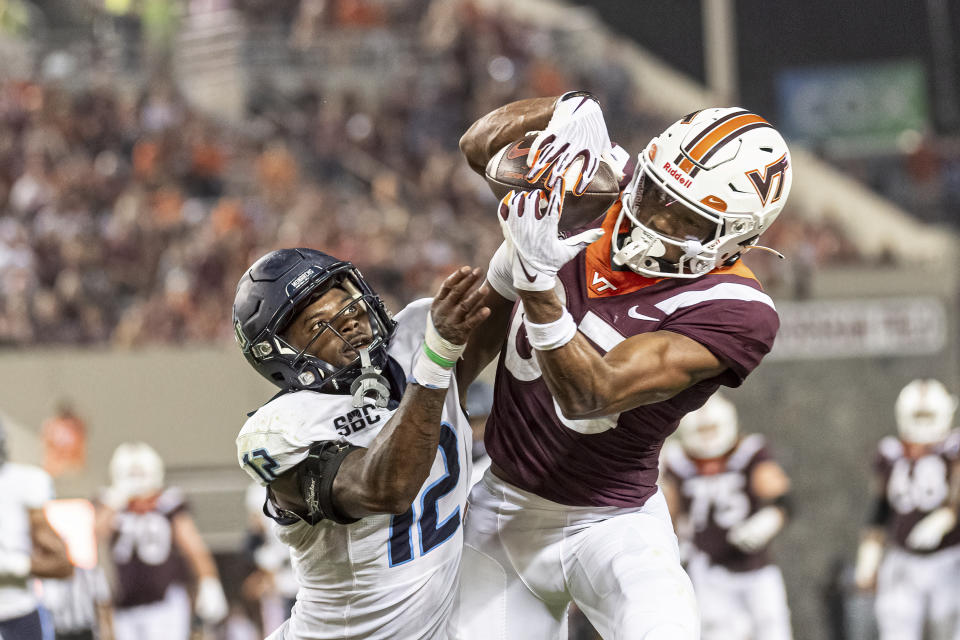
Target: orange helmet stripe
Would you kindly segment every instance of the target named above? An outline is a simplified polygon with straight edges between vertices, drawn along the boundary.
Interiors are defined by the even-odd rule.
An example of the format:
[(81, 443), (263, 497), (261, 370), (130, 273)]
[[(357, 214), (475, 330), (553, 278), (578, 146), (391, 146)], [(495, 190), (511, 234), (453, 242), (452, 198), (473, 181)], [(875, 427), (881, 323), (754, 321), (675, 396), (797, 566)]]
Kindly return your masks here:
[(739, 129), (749, 125), (759, 123), (768, 124), (766, 120), (759, 116), (754, 114), (747, 113), (733, 118), (717, 126), (699, 141), (687, 154), (694, 162), (699, 162), (711, 149), (716, 144)]

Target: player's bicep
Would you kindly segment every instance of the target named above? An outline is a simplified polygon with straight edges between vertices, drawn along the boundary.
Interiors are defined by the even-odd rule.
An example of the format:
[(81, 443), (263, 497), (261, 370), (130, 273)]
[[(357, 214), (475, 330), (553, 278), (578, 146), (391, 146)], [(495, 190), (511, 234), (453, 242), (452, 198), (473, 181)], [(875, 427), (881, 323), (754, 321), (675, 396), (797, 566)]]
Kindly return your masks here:
[(634, 407), (666, 400), (694, 384), (722, 373), (727, 368), (709, 349), (687, 336), (669, 331), (656, 331), (631, 337), (619, 344), (605, 355), (603, 373), (606, 386), (613, 395), (608, 402), (610, 412), (627, 410)]

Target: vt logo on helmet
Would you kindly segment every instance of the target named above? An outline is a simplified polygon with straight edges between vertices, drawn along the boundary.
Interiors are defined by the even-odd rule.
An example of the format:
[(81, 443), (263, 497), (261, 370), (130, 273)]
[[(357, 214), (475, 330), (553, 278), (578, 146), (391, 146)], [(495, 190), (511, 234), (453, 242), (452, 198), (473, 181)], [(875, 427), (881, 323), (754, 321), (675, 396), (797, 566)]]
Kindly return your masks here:
[(249, 363), (263, 376), (284, 390), (308, 389), (330, 393), (347, 393), (359, 390), (354, 402), (361, 402), (368, 391), (379, 391), (377, 402), (386, 403), (387, 386), (378, 386), (379, 375), (386, 363), (388, 344), (397, 327), (382, 302), (351, 263), (312, 249), (280, 249), (264, 255), (251, 266), (239, 281), (233, 307), (233, 324), (238, 344)]
[(714, 108), (688, 114), (651, 141), (639, 156), (633, 177), (623, 194), (618, 230), (627, 218), (630, 229), (613, 238), (613, 263), (649, 277), (697, 278), (719, 266), (731, 263), (752, 246), (777, 217), (785, 204), (792, 181), (792, 168), (789, 151), (782, 137), (765, 119), (742, 108)]

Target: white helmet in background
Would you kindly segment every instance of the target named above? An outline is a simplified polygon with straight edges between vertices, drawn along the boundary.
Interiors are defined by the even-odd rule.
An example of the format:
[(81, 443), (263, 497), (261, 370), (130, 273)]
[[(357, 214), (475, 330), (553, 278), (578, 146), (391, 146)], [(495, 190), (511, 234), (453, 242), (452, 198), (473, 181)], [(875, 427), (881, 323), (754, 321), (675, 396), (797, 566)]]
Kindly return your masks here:
[[(743, 251), (756, 243), (759, 237), (776, 219), (786, 202), (792, 182), (792, 165), (789, 151), (783, 138), (765, 119), (742, 108), (711, 108), (692, 113), (679, 120), (650, 142), (639, 156), (633, 178), (623, 193), (618, 230), (625, 215), (631, 223), (631, 234), (613, 238), (614, 262), (647, 277), (696, 278), (738, 257)], [(671, 235), (658, 230), (644, 199), (684, 209), (683, 215), (699, 217), (695, 234)], [(670, 261), (664, 257), (672, 245), (680, 258)]]
[(901, 390), (896, 402), (895, 409), (899, 437), (904, 441), (917, 444), (929, 444), (938, 442), (946, 438), (953, 424), (953, 416), (957, 408), (957, 398), (949, 393), (942, 383), (933, 379), (915, 379)]
[(689, 413), (681, 420), (677, 431), (682, 447), (689, 456), (700, 459), (717, 458), (727, 453), (736, 445), (739, 435), (736, 409), (730, 401), (715, 393), (702, 407)]
[(119, 444), (112, 457), (109, 468), (112, 485), (111, 489), (128, 498), (149, 496), (162, 490), (164, 481), (164, 464), (158, 453), (146, 443), (140, 442)]

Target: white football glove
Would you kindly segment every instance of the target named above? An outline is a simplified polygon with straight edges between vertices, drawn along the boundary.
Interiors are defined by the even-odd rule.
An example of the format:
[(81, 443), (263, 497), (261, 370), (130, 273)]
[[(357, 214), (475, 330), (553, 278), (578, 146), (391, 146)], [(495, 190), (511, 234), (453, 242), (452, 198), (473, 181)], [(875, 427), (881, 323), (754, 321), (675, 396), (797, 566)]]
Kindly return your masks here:
[(577, 255), (583, 247), (599, 239), (604, 233), (602, 229), (591, 229), (566, 239), (559, 238), (558, 225), (563, 203), (564, 185), (563, 181), (552, 191), (549, 200), (545, 201), (543, 192), (539, 190), (524, 192), (509, 191), (500, 203), (498, 219), (505, 238), (513, 245), (515, 252), (512, 268), (514, 288), (518, 290), (544, 291), (553, 289), (558, 270)]
[(195, 604), (195, 613), (205, 624), (215, 624), (223, 620), (228, 612), (228, 605), (220, 582), (216, 577), (208, 576), (199, 580)]
[[(564, 179), (573, 186), (574, 195), (583, 195), (599, 168), (601, 157), (611, 152), (612, 147), (599, 103), (592, 94), (582, 91), (564, 93), (556, 103), (553, 114), (546, 128), (538, 134), (531, 145), (526, 164), (531, 167), (526, 178), (533, 183), (552, 165), (552, 172), (546, 184), (547, 188), (554, 189), (560, 180)], [(582, 158), (579, 171), (565, 175), (578, 158)]]
[(930, 513), (914, 525), (905, 541), (907, 546), (912, 549), (924, 551), (936, 548), (947, 533), (953, 529), (957, 521), (957, 515), (951, 507), (942, 507)]
[(726, 540), (744, 552), (749, 553), (755, 552), (766, 546), (781, 529), (785, 521), (782, 510), (774, 506), (768, 506), (758, 511), (745, 520), (734, 526), (728, 532)]

